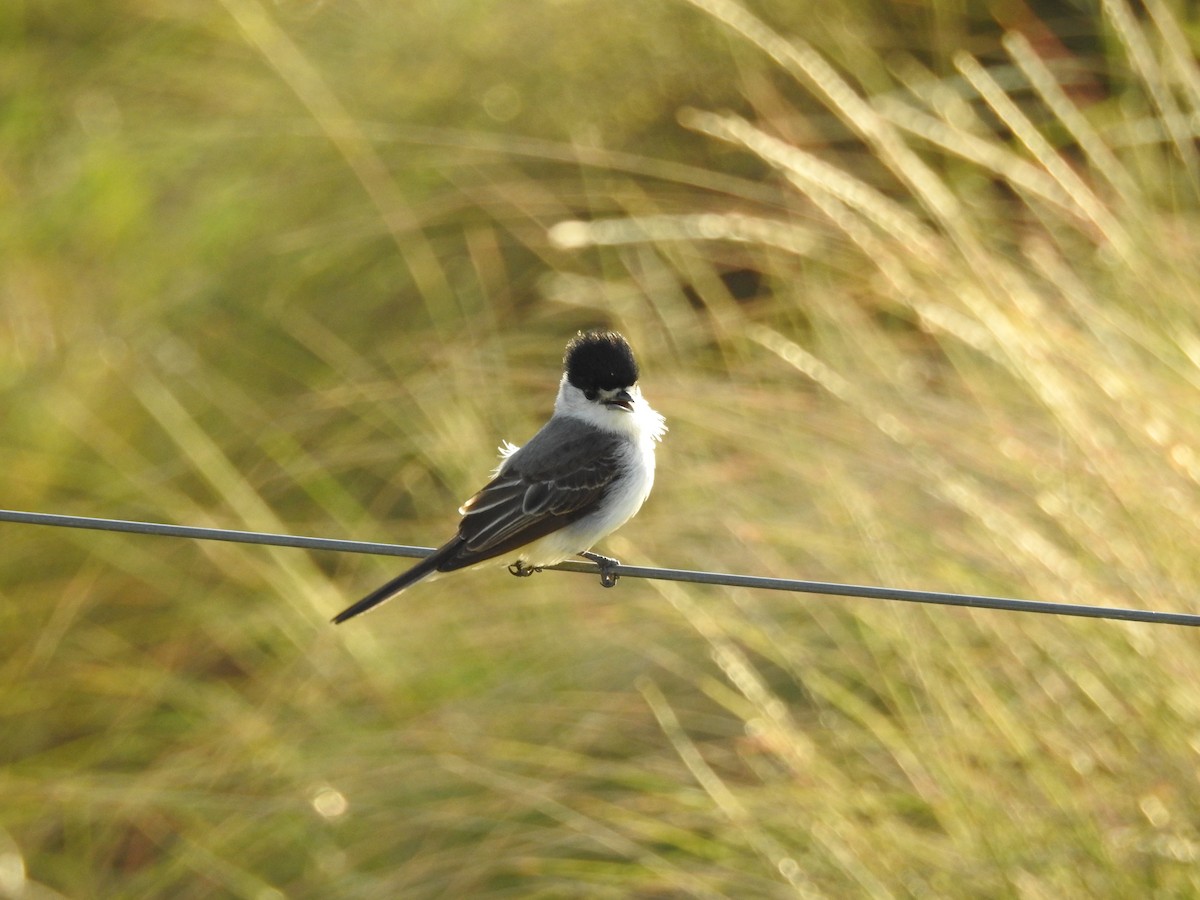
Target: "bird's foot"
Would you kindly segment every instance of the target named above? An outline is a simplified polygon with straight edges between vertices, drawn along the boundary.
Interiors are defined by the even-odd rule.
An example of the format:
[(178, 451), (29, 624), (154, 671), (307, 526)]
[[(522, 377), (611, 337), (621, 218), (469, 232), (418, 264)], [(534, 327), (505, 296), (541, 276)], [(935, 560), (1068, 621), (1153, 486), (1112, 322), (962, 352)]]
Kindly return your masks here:
[(515, 576), (522, 577), (527, 577), (537, 572), (543, 571), (541, 567), (528, 566), (522, 560), (518, 560), (507, 567), (510, 573)]
[(583, 551), (578, 555), (595, 563), (599, 567), (601, 586), (608, 588), (614, 587), (619, 577), (613, 569), (620, 565), (620, 561), (589, 551)]

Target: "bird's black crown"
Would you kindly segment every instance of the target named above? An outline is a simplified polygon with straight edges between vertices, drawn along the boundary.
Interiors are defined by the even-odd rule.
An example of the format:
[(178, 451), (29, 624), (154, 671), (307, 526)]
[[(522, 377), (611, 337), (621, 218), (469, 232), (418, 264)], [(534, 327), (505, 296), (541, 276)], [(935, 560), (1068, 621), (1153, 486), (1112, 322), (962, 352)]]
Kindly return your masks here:
[(572, 385), (586, 392), (598, 389), (607, 390), (630, 387), (638, 381), (638, 369), (631, 347), (621, 334), (611, 331), (603, 332), (594, 331), (580, 333), (568, 343), (564, 357), (564, 370), (568, 380)]

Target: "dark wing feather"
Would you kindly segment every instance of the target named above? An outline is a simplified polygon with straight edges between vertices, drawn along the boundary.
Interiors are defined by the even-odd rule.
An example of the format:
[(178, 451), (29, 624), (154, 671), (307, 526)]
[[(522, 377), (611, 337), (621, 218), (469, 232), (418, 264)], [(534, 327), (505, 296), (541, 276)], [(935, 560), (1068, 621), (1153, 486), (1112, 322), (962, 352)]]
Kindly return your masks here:
[(494, 479), (463, 505), (464, 517), (458, 530), (459, 550), (438, 565), (439, 571), (449, 571), (499, 556), (564, 527), (593, 509), (604, 497), (620, 470), (623, 439), (571, 421), (553, 420), (524, 447), (507, 459)]

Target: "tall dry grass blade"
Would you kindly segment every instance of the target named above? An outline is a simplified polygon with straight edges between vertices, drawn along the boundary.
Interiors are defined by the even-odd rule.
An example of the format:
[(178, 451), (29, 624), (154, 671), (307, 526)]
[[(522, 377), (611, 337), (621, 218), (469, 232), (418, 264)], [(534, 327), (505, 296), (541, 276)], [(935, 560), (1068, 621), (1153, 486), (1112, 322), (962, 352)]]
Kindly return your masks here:
[(445, 770), (469, 781), (489, 787), (498, 794), (511, 797), (517, 804), (537, 811), (607, 851), (637, 862), (662, 876), (670, 883), (678, 883), (702, 897), (724, 897), (723, 893), (712, 888), (701, 878), (692, 875), (687, 869), (595, 816), (570, 806), (570, 795), (565, 801), (555, 796), (562, 791), (556, 784), (486, 766), (479, 761), (445, 753), (435, 760)]
[(1185, 164), (1194, 192), (1200, 193), (1200, 166), (1193, 133), (1184, 125), (1188, 120), (1179, 108), (1165, 74), (1138, 22), (1124, 0), (1102, 0), (1101, 6), (1125, 49), (1131, 64), (1158, 111), (1161, 123), (1166, 129), (1181, 161)]
[(934, 117), (893, 97), (881, 96), (874, 100), (876, 108), (896, 126), (940, 148), (980, 167), (1007, 181), (1016, 189), (1053, 205), (1063, 212), (1077, 216), (1077, 206), (1062, 185), (1040, 168), (1003, 146), (959, 128), (948, 122)]
[(936, 240), (927, 227), (901, 205), (859, 179), (813, 155), (764, 132), (741, 117), (688, 110), (681, 114), (680, 119), (685, 126), (745, 147), (759, 157), (778, 169), (805, 193), (817, 190), (827, 192), (849, 207), (856, 210), (906, 248), (921, 255), (925, 261), (932, 262), (939, 257)]
[(896, 129), (874, 110), (826, 60), (801, 38), (783, 38), (749, 11), (732, 0), (687, 0), (693, 5), (703, 10), (739, 33), (770, 56), (787, 71), (815, 90), (818, 97), (875, 151), (879, 158), (912, 192), (933, 217), (958, 239), (962, 239), (972, 231), (958, 199), (941, 180), (905, 143)]
[(1066, 93), (1053, 74), (1024, 35), (1018, 32), (1009, 32), (1001, 39), (1004, 47), (1042, 100), (1074, 138), (1093, 166), (1119, 193), (1124, 203), (1135, 205), (1143, 199), (1140, 189), (1127, 169), (1108, 146), (1100, 135)]
[(1130, 240), (1124, 229), (1091, 189), (1052, 147), (1011, 98), (971, 55), (959, 52), (955, 57), (956, 66), (991, 108), (1029, 150), (1034, 157), (1060, 185), (1076, 206), (1081, 216), (1092, 223), (1123, 256), (1128, 256)]
[[(980, 482), (952, 462), (943, 451), (920, 438), (915, 429), (854, 382), (794, 342), (763, 325), (748, 326), (746, 335), (816, 382), (864, 418), (908, 453), (928, 475), (927, 489), (984, 526), (1002, 546), (1018, 568), (1028, 569), (1031, 564), (1052, 576), (1065, 592), (1103, 598), (1102, 603), (1112, 599), (1100, 584), (1094, 582), (1074, 558), (1043, 533), (1031, 519), (1007, 508), (987, 491)], [(1054, 382), (1041, 388), (1049, 406), (1060, 416), (1068, 418), (1082, 449), (1086, 452), (1095, 438), (1077, 418), (1082, 413), (1065, 383), (1047, 364), (1027, 360), (1022, 365), (1034, 365), (1028, 381), (1036, 385), (1039, 375)], [(1055, 391), (1067, 392), (1067, 396), (1057, 398)]]
[(397, 248), (407, 262), (433, 322), (441, 321), (443, 304), (435, 301), (436, 297), (454, 296), (435, 252), (423, 238), (419, 226), (398, 184), (374, 146), (316, 66), (312, 64), (259, 0), (220, 0), (250, 44), (257, 49), (306, 108), (323, 133), (336, 148), (367, 195)]
[(334, 92), (318, 68), (314, 66), (258, 0), (220, 0), (249, 43), (258, 50), (304, 105), (323, 132), (339, 151), (376, 207), (378, 212), (392, 234), (410, 230), (413, 221), (397, 184), (373, 146)]
[(575, 249), (587, 246), (615, 246), (653, 242), (691, 242), (724, 241), (768, 246), (801, 257), (810, 256), (818, 246), (816, 231), (791, 223), (738, 213), (705, 213), (682, 215), (652, 215), (589, 221), (571, 220), (558, 223), (549, 229), (547, 236), (552, 243), (563, 249)]
[(780, 761), (797, 774), (807, 771), (815, 753), (815, 746), (795, 720), (788, 707), (771, 688), (768, 682), (739, 644), (727, 633), (726, 625), (737, 626), (739, 622), (711, 612), (698, 603), (689, 591), (672, 582), (658, 580), (652, 583), (654, 588), (710, 646), (712, 658), (727, 679), (748, 702), (772, 746), (776, 748)]
[[(286, 526), (207, 432), (166, 385), (150, 374), (143, 372), (134, 388), (134, 394), (192, 465), (194, 469), (213, 489), (224, 504), (251, 530), (286, 531)], [(282, 548), (268, 548), (264, 550), (287, 578), (289, 589), (283, 592), (294, 604), (296, 598), (304, 598), (307, 613), (316, 610), (323, 618), (335, 602), (338, 592), (327, 576), (318, 569), (307, 555), (294, 553)]]
[(1151, 17), (1164, 43), (1167, 53), (1181, 85), (1189, 97), (1192, 119), (1195, 120), (1200, 111), (1200, 65), (1197, 64), (1196, 53), (1190, 46), (1177, 18), (1162, 0), (1142, 0)]
[(713, 770), (684, 729), (670, 703), (660, 688), (650, 678), (642, 678), (637, 686), (660, 726), (682, 761), (719, 810), (771, 867), (776, 872), (783, 876), (801, 898), (817, 898), (825, 896), (805, 876), (787, 849), (772, 836), (740, 801), (736, 792)]
[[(933, 331), (951, 334), (968, 345), (985, 352), (994, 351), (994, 346), (981, 329), (929, 292), (920, 282), (913, 269), (914, 258), (937, 271), (945, 268), (940, 238), (922, 226), (898, 205), (863, 184), (861, 191), (853, 178), (841, 192), (858, 203), (858, 210), (828, 189), (819, 177), (794, 178), (790, 179), (861, 251), (872, 267), (877, 268), (894, 288), (896, 299), (913, 310)], [(728, 117), (695, 111), (684, 119), (688, 124), (715, 137), (733, 141), (756, 153), (761, 151), (779, 157), (778, 164), (786, 166), (789, 158), (800, 166), (812, 157), (772, 138), (769, 142), (759, 142), (759, 132), (751, 126), (740, 127)], [(866, 206), (873, 206), (873, 214), (865, 216), (860, 209)]]

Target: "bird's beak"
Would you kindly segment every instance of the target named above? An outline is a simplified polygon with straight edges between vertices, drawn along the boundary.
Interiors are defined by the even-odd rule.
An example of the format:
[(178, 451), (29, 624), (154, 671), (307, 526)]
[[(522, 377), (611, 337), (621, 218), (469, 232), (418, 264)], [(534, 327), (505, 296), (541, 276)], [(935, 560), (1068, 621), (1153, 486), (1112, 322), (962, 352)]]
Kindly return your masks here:
[(621, 389), (610, 398), (605, 400), (606, 405), (612, 407), (616, 407), (628, 412), (632, 412), (634, 400), (628, 389)]

